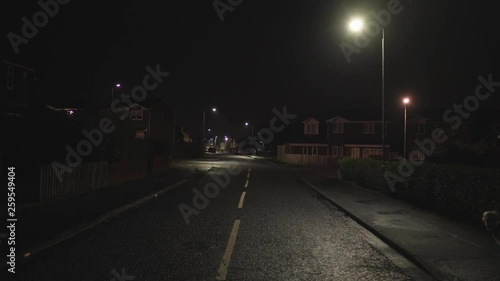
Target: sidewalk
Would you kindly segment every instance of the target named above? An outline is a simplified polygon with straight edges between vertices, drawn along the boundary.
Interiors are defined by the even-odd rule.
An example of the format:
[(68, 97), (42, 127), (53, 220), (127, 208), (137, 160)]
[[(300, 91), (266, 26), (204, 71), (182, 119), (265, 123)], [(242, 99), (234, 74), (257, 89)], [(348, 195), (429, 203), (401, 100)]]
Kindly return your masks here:
[(425, 269), (439, 280), (446, 280), (455, 281), (462, 280), (487, 281), (500, 280), (500, 247), (495, 244), (490, 234), (486, 231), (450, 220), (434, 213), (414, 207), (409, 204), (356, 185), (335, 179), (333, 174), (327, 175), (323, 173), (307, 173), (301, 178), (305, 183), (320, 193), (336, 206), (388, 244)]
[[(116, 214), (134, 206), (138, 203), (142, 204), (147, 202), (147, 196), (171, 186), (180, 184), (195, 175), (206, 172), (206, 170), (199, 170), (194, 166), (185, 165), (181, 162), (173, 162), (172, 167), (162, 173), (149, 178), (140, 179), (125, 183), (119, 186), (105, 188), (91, 192), (37, 205), (17, 211), (18, 222), (16, 224), (16, 255), (19, 255), (18, 260), (30, 250), (30, 255), (91, 227), (100, 222), (103, 216)], [(137, 201), (143, 199), (141, 203)]]

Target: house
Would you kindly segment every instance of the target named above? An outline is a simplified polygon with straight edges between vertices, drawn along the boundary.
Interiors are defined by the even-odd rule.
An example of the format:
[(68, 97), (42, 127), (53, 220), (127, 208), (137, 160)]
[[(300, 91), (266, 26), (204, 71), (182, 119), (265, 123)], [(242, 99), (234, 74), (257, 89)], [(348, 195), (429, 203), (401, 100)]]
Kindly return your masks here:
[(16, 63), (12, 62), (0, 57), (0, 97), (3, 103), (7, 103), (28, 104), (37, 99), (36, 94), (36, 90), (40, 84), (41, 80), (41, 75), (35, 70), (29, 67)]
[[(278, 146), (278, 159), (282, 161), (300, 164), (312, 164), (316, 165), (335, 164), (339, 159), (343, 157), (364, 158), (376, 156), (382, 157), (382, 147), (381, 143), (382, 129), (382, 122), (378, 120), (366, 118), (348, 119), (342, 116), (338, 116), (328, 119), (310, 117), (302, 118), (300, 126), (295, 123), (295, 128), (290, 129), (288, 139)], [(391, 148), (389, 135), (386, 129), (386, 157), (395, 157), (394, 153), (391, 154)], [(390, 127), (391, 123), (386, 121), (386, 128)]]
[(108, 161), (112, 164), (110, 168), (110, 182), (114, 183), (121, 182), (134, 178), (140, 178), (166, 168), (169, 164), (174, 153), (176, 131), (175, 120), (175, 114), (168, 104), (162, 99), (148, 99), (143, 102), (117, 106), (120, 110), (112, 110), (109, 106), (100, 107), (89, 104), (78, 106), (73, 104), (61, 105), (46, 105), (54, 111), (63, 112), (69, 119), (83, 127), (88, 131), (98, 129), (102, 120), (109, 119), (110, 127), (114, 127), (111, 132), (103, 134), (103, 140), (97, 147), (109, 156)]
[(471, 137), (472, 137), (471, 133), (474, 126), (473, 122), (462, 121), (461, 125), (456, 128), (453, 128), (453, 124), (442, 121), (436, 121), (430, 118), (422, 116), (417, 116), (407, 121), (407, 130), (406, 134), (407, 142), (407, 157), (409, 157), (410, 153), (413, 153), (412, 157), (416, 160), (421, 160), (425, 159), (425, 155), (421, 147), (425, 139), (432, 139), (432, 133), (439, 132), (446, 140), (442, 142), (433, 142), (435, 147), (432, 154), (437, 154), (442, 152), (449, 148), (451, 143), (469, 143), (472, 141)]
[(296, 123), (290, 130), (288, 140), (282, 145), (278, 145), (277, 150), (278, 160), (291, 163), (300, 164), (323, 165), (328, 164), (332, 164), (333, 159), (330, 152), (327, 140), (327, 131), (325, 123), (313, 117), (308, 117), (300, 123)]
[[(372, 119), (360, 119), (358, 120), (348, 119), (341, 116), (337, 116), (327, 120), (327, 129), (328, 143), (332, 156), (336, 158), (346, 157), (359, 158), (365, 158), (373, 156), (382, 156), (382, 142), (381, 138), (382, 134), (382, 123), (380, 120)], [(386, 158), (390, 155), (390, 143), (387, 137), (389, 135), (387, 129), (390, 122), (386, 122), (386, 128), (385, 132), (386, 138)]]
[(174, 142), (176, 133), (175, 120), (175, 116), (169, 105), (162, 99), (148, 99), (144, 101), (125, 106), (117, 106), (118, 111), (114, 111), (108, 106), (101, 107), (99, 108), (89, 103), (81, 102), (66, 102), (56, 105), (52, 104), (46, 106), (54, 111), (63, 112), (69, 117), (89, 129), (97, 128), (100, 120), (104, 118), (109, 118), (116, 127), (112, 134), (120, 138), (140, 140), (144, 140), (147, 138), (154, 142)]

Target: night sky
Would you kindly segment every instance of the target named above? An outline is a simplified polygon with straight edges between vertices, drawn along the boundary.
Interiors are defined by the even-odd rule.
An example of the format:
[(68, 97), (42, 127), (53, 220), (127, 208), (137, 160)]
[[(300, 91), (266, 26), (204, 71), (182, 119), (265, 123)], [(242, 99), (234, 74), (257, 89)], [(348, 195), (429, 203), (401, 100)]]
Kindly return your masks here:
[[(58, 11), (28, 44), (20, 45), (18, 54), (14, 53), (7, 37), (8, 32), (20, 33), (23, 15), (30, 19), (40, 8), (35, 1), (10, 1), (2, 3), (1, 16), (2, 24), (1, 57), (38, 69), (45, 79), (39, 94), (47, 103), (75, 98), (90, 98), (104, 103), (109, 102), (111, 85), (115, 82), (123, 83), (125, 91), (140, 83), (145, 73), (144, 66), (160, 64), (162, 70), (172, 73), (151, 95), (167, 98), (178, 117), (178, 123), (194, 136), (201, 131), (202, 109), (216, 106), (219, 110), (216, 116), (209, 115), (209, 127), (218, 126), (217, 130), (230, 134), (241, 131), (243, 122), (268, 123), (274, 107), (281, 108), (286, 105), (290, 112), (315, 112), (335, 115), (335, 109), (352, 109), (353, 114), (366, 109), (380, 110), (381, 96), (380, 83), (381, 54), (380, 37), (371, 38), (371, 43), (358, 54), (354, 54), (349, 65), (339, 46), (342, 41), (353, 45), (353, 35), (347, 31), (347, 20), (358, 15), (370, 19), (369, 12), (386, 9), (388, 1), (305, 1), (255, 1), (245, 0), (231, 12), (226, 12), (222, 23), (210, 1), (104, 1), (95, 2), (72, 0)], [(498, 30), (496, 1), (418, 1), (400, 0), (404, 11), (394, 16), (386, 29), (386, 102), (388, 112), (400, 112), (400, 98), (408, 93), (412, 98), (413, 115), (421, 109), (439, 108), (440, 112), (474, 93), (478, 75), (493, 74), (493, 80), (500, 81)], [(500, 107), (498, 95), (493, 95), (481, 108)]]

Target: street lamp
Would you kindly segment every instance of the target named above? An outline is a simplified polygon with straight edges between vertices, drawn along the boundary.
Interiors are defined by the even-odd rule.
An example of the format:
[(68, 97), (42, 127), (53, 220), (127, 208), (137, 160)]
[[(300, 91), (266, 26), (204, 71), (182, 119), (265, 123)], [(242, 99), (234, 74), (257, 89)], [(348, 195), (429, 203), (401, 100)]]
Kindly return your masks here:
[(407, 106), (411, 100), (407, 97), (403, 99), (404, 109), (404, 153), (403, 157), (406, 161), (406, 148), (407, 140), (406, 142), (407, 134)]
[[(204, 109), (203, 112), (203, 116), (202, 133), (202, 141), (204, 141), (205, 137), (205, 127), (206, 113), (206, 109)], [(211, 109), (212, 112), (216, 112), (218, 110), (215, 108), (216, 107), (212, 108)], [(210, 132), (210, 129), (209, 130)]]
[[(254, 130), (253, 129), (254, 127), (252, 123), (251, 128), (251, 133), (252, 137), (253, 135)], [(247, 122), (245, 122), (245, 126), (249, 126), (250, 124)]]
[(114, 99), (114, 92), (115, 88), (119, 88), (122, 86), (120, 85), (122, 84), (118, 83), (112, 86), (111, 97), (111, 104), (113, 103)]
[(356, 19), (352, 19), (349, 23), (349, 27), (351, 31), (355, 32), (359, 32), (363, 29), (364, 25), (364, 21), (363, 20), (359, 18), (354, 18)]
[[(381, 70), (382, 88), (382, 161), (385, 162), (385, 136), (386, 132), (385, 123), (385, 100), (384, 96), (385, 90), (385, 80), (384, 76), (385, 70), (384, 71), (385, 59), (385, 51), (384, 53), (385, 45), (384, 41), (385, 39), (385, 30), (383, 26), (381, 26), (382, 32), (382, 37), (381, 41), (382, 47), (382, 66)], [(349, 29), (353, 32), (357, 33), (362, 31), (364, 27), (364, 21), (359, 18), (354, 18), (349, 23)]]

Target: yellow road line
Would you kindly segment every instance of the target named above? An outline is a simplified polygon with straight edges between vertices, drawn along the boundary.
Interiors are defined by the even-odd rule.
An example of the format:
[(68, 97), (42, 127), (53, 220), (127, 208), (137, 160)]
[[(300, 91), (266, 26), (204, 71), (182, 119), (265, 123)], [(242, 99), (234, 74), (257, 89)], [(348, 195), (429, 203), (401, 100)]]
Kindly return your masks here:
[(224, 254), (216, 277), (217, 280), (222, 280), (222, 281), (226, 280), (227, 273), (232, 254), (233, 252), (240, 223), (240, 220), (235, 220)]
[(249, 180), (247, 179), (244, 187), (246, 187), (244, 188), (248, 187), (249, 183)]

